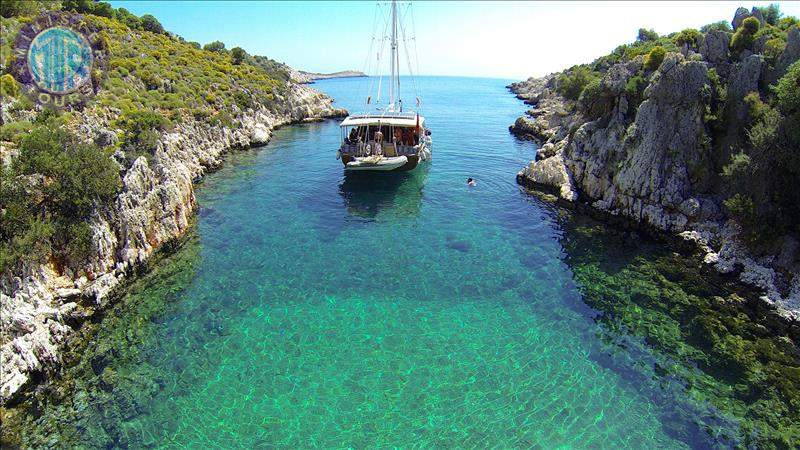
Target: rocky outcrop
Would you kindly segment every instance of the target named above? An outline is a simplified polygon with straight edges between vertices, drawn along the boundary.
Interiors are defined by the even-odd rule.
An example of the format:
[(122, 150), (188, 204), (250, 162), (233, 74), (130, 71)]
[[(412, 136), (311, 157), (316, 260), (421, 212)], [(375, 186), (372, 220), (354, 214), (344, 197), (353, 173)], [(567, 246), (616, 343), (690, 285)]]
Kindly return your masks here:
[[(268, 140), (273, 129), (284, 124), (344, 115), (345, 111), (333, 107), (331, 98), (304, 86), (289, 83), (279, 111), (263, 108), (251, 109), (241, 113), (231, 126), (211, 125), (204, 121), (191, 121), (179, 124), (174, 130), (161, 136), (151, 160), (139, 156), (122, 176), (122, 187), (113, 204), (98, 208), (92, 223), (94, 255), (87, 267), (87, 276), (76, 276), (68, 271), (59, 274), (51, 265), (31, 267), (24, 273), (2, 279), (0, 287), (0, 404), (12, 399), (30, 380), (33, 374), (47, 374), (59, 368), (61, 349), (92, 311), (106, 307), (116, 286), (133, 272), (136, 267), (148, 260), (159, 247), (181, 236), (190, 225), (196, 207), (193, 182), (221, 163), (223, 155), (231, 149), (263, 144)], [(108, 118), (88, 116), (83, 134), (103, 145), (113, 141)]]
[[(722, 204), (725, 195), (719, 188), (721, 166), (745, 145), (749, 111), (743, 99), (749, 92), (758, 91), (771, 73), (762, 55), (750, 54), (737, 61), (729, 54), (730, 32), (712, 31), (705, 34), (699, 48), (700, 54), (688, 58), (679, 53), (669, 53), (656, 71), (648, 72), (642, 66), (641, 57), (611, 65), (601, 73), (599, 101), (604, 103), (599, 115), (588, 105), (564, 99), (556, 91), (557, 73), (512, 84), (508, 88), (532, 107), (509, 128), (512, 133), (524, 139), (533, 139), (541, 145), (533, 161), (516, 175), (519, 182), (532, 188), (553, 192), (563, 202), (579, 204), (612, 218), (624, 218), (626, 222), (695, 242), (704, 253), (705, 262), (721, 272), (737, 275), (741, 281), (764, 291), (764, 299), (791, 320), (800, 320), (800, 268), (797, 264), (798, 246), (787, 236), (779, 255), (755, 257), (740, 243), (738, 227), (726, 218)], [(726, 129), (720, 134), (705, 121), (712, 105), (713, 84), (708, 72), (714, 68), (727, 86), (724, 113)], [(800, 29), (791, 29), (785, 52), (777, 59), (776, 68), (787, 67), (800, 56)], [(626, 86), (633, 76), (644, 76), (647, 86), (639, 99)], [(762, 20), (759, 12), (739, 8), (733, 22), (735, 28), (747, 17), (754, 16)], [(711, 133), (719, 145), (712, 149)]]

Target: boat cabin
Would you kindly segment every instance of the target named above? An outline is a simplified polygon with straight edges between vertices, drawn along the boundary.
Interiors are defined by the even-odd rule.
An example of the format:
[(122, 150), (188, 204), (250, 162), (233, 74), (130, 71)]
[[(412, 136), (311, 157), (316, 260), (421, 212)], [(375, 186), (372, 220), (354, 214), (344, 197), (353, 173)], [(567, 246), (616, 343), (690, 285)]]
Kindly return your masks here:
[(340, 125), (342, 144), (340, 148), (340, 154), (354, 157), (362, 157), (376, 155), (388, 157), (415, 155), (419, 153), (422, 135), (425, 131), (423, 117), (412, 113), (410, 114), (356, 115), (347, 117)]

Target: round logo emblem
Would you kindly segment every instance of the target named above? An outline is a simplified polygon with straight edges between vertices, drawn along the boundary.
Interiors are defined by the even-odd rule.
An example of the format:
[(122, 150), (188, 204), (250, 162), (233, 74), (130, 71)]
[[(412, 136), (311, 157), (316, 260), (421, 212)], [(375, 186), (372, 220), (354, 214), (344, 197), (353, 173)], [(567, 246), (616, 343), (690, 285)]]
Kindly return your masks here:
[(83, 16), (59, 12), (47, 12), (25, 25), (19, 32), (14, 43), (14, 59), (12, 70), (14, 77), (22, 86), (22, 91), (30, 100), (52, 109), (80, 109), (97, 93), (108, 72), (108, 64), (110, 57), (108, 39), (104, 33), (88, 24)]

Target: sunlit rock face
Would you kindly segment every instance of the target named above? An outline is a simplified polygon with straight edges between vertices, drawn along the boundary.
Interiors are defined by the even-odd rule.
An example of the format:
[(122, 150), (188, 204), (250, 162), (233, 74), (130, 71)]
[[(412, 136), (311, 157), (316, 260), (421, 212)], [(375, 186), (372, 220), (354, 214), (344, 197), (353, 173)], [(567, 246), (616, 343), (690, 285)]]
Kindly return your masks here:
[[(695, 51), (685, 48), (679, 53), (668, 53), (658, 67), (645, 68), (641, 56), (599, 68), (602, 73), (593, 103), (588, 105), (585, 99), (569, 100), (559, 95), (557, 88), (559, 73), (511, 84), (508, 88), (532, 107), (508, 129), (518, 137), (538, 141), (542, 146), (533, 161), (518, 173), (518, 182), (534, 188), (550, 191), (566, 202), (578, 201), (612, 217), (626, 218), (632, 223), (674, 234), (696, 231), (704, 236), (706, 260), (720, 271), (738, 275), (740, 280), (763, 291), (767, 301), (780, 309), (786, 317), (800, 317), (800, 277), (793, 262), (798, 250), (785, 237), (778, 255), (753, 256), (741, 242), (736, 224), (727, 222), (723, 201), (727, 197), (721, 186), (720, 173), (731, 157), (749, 146), (746, 130), (750, 120), (744, 96), (778, 80), (790, 65), (800, 58), (800, 29), (793, 27), (787, 32), (787, 46), (774, 62), (768, 63), (763, 55), (744, 50), (740, 55), (730, 52), (731, 32), (711, 31), (704, 33)], [(716, 82), (724, 92), (724, 109), (718, 112), (726, 126), (721, 132), (707, 122), (708, 113), (715, 107), (711, 92)], [(764, 25), (760, 11), (739, 8), (732, 22), (735, 30), (747, 17), (755, 17)], [(640, 94), (631, 88), (638, 81), (646, 86)], [(717, 144), (712, 148), (712, 134)]]

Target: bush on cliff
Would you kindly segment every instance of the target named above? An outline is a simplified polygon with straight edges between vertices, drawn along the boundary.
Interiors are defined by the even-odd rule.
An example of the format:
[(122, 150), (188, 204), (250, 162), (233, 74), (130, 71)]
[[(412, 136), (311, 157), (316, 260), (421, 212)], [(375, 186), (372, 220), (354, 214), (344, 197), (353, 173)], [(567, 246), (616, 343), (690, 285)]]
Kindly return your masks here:
[(114, 123), (125, 132), (122, 137), (122, 147), (125, 152), (128, 164), (132, 164), (139, 156), (144, 156), (149, 160), (154, 151), (160, 136), (160, 132), (165, 130), (171, 125), (169, 120), (159, 113), (152, 111), (145, 110), (143, 111), (130, 111), (125, 113)]
[(800, 233), (800, 227), (795, 218), (800, 216), (800, 190), (796, 188), (800, 176), (800, 161), (797, 156), (797, 149), (800, 144), (800, 97), (800, 62), (796, 62), (770, 91), (774, 95), (764, 98), (757, 92), (749, 93), (744, 99), (749, 115), (749, 125), (746, 131), (749, 147), (746, 155), (734, 155), (729, 163), (723, 170), (730, 196), (725, 204), (732, 217), (739, 222), (748, 241), (756, 249), (770, 242), (773, 238), (785, 233)]
[(778, 38), (773, 38), (765, 42), (764, 47), (764, 54), (767, 60), (773, 62), (781, 55), (786, 47), (786, 40)]
[(651, 29), (640, 28), (638, 31), (637, 40), (640, 41), (656, 41), (659, 37), (658, 33)]
[(790, 66), (785, 74), (772, 89), (776, 96), (777, 104), (783, 114), (790, 115), (800, 112), (800, 60)]
[(655, 46), (645, 57), (643, 63), (646, 70), (652, 71), (656, 70), (660, 66), (664, 59), (666, 54), (666, 50), (660, 46)]
[(561, 74), (557, 79), (556, 90), (561, 96), (571, 100), (578, 100), (581, 93), (588, 84), (599, 77), (586, 66), (576, 66), (571, 69)]
[(800, 26), (800, 20), (792, 16), (788, 16), (790, 17), (785, 17), (779, 20), (776, 26), (783, 31), (788, 31), (792, 27), (796, 26)]
[(579, 96), (578, 102), (581, 109), (586, 113), (589, 118), (594, 119), (602, 117), (610, 112), (613, 105), (610, 97), (605, 94), (600, 78), (595, 78), (585, 86)]
[(118, 167), (107, 155), (94, 144), (82, 142), (66, 128), (60, 118), (49, 118), (31, 130), (22, 140), (19, 147), (20, 153), (11, 166), (3, 169), (3, 181), (0, 185), (0, 208), (3, 212), (0, 228), (0, 271), (18, 268), (17, 264), (37, 261), (51, 253), (57, 265), (63, 267), (78, 267), (90, 253), (91, 237), (88, 223), (96, 205), (110, 201), (116, 193), (120, 182)]
[(694, 29), (685, 29), (672, 38), (676, 46), (681, 47), (685, 45), (690, 49), (694, 50), (698, 50), (703, 38), (702, 34), (698, 30)]
[(730, 48), (735, 52), (740, 52), (744, 50), (752, 50), (755, 39), (755, 35), (758, 31), (760, 27), (760, 23), (756, 17), (747, 17), (742, 23), (736, 31), (733, 36), (730, 43)]

